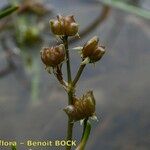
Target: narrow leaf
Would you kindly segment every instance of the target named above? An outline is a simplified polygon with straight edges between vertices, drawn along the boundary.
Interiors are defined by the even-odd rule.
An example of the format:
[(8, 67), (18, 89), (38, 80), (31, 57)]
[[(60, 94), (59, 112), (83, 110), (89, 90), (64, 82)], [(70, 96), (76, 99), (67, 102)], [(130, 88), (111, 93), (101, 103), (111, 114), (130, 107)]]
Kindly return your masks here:
[(9, 15), (15, 11), (20, 7), (18, 6), (14, 6), (12, 7), (11, 7), (3, 11), (0, 11), (0, 19), (4, 18), (4, 17)]

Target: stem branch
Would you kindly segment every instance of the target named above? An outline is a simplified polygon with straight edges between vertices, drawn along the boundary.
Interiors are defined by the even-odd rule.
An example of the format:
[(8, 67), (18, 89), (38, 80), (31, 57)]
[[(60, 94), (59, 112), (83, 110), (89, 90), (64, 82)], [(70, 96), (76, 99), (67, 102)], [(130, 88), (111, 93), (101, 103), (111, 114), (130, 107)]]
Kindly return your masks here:
[(53, 72), (55, 76), (59, 82), (65, 90), (66, 92), (67, 90), (68, 84), (63, 78), (62, 71), (61, 70), (61, 66), (59, 67), (58, 65), (55, 70), (54, 68), (53, 71)]
[(86, 65), (84, 64), (85, 65), (80, 65), (79, 69), (76, 75), (74, 80), (73, 81), (72, 85), (74, 88), (79, 79)]

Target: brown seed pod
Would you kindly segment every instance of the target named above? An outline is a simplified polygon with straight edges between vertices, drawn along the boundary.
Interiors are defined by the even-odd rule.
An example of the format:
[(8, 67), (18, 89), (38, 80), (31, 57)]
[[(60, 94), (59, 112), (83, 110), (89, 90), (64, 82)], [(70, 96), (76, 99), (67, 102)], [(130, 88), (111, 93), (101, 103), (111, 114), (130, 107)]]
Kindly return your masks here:
[(99, 40), (97, 36), (95, 36), (87, 42), (83, 47), (82, 51), (83, 55), (83, 59), (84, 58), (91, 56), (94, 50), (97, 48)]
[(96, 36), (94, 37), (87, 42), (83, 47), (82, 51), (82, 55), (83, 59), (87, 58), (87, 56), (90, 60), (90, 63), (96, 62), (96, 61), (100, 60), (105, 52), (105, 50), (103, 46), (99, 46), (98, 44), (99, 42), (99, 38)]
[(90, 117), (94, 115), (95, 113), (95, 99), (92, 91), (88, 91), (84, 96), (83, 94), (83, 97), (79, 99), (75, 98), (74, 97), (73, 105), (68, 105), (64, 110), (70, 118), (74, 120), (75, 121), (76, 121)]
[(97, 50), (96, 48), (94, 52), (93, 50), (93, 53), (90, 57), (91, 62), (95, 62), (100, 60), (104, 54), (105, 53), (105, 49), (103, 47), (99, 46), (98, 48), (97, 46)]
[(76, 35), (78, 31), (78, 25), (75, 21), (74, 16), (68, 16), (64, 17), (60, 15), (58, 15), (56, 20), (52, 19), (51, 21), (50, 19), (50, 27), (53, 33), (53, 34), (57, 35), (61, 35), (72, 36)]
[(55, 67), (63, 62), (65, 58), (65, 49), (63, 44), (60, 44), (59, 46), (44, 48), (42, 49), (40, 53), (41, 53), (41, 59), (44, 64), (48, 67), (48, 66), (51, 67)]

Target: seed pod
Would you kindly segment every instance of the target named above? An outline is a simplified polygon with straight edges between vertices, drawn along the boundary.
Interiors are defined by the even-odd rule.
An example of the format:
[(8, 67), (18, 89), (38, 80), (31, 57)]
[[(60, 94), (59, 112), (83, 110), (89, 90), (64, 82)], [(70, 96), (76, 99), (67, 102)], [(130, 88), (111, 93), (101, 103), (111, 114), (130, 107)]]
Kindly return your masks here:
[(95, 36), (87, 42), (83, 47), (82, 51), (83, 55), (83, 59), (84, 58), (91, 56), (94, 50), (97, 48), (99, 40), (97, 36)]
[(60, 15), (58, 15), (57, 18), (57, 20), (50, 20), (50, 26), (53, 33), (53, 34), (57, 35), (61, 35), (72, 36), (76, 35), (78, 31), (78, 25), (75, 21), (74, 16), (68, 16), (64, 17)]
[(91, 56), (90, 58), (91, 62), (95, 62), (100, 60), (104, 54), (105, 53), (105, 49), (101, 46), (100, 46), (96, 49), (95, 50)]
[(96, 61), (100, 60), (105, 52), (105, 50), (103, 46), (99, 46), (98, 44), (99, 40), (97, 36), (94, 37), (86, 43), (83, 47), (82, 51), (82, 55), (83, 59), (87, 58), (87, 56), (90, 60), (90, 63), (96, 62)]
[(65, 33), (65, 29), (63, 28), (64, 24), (65, 23), (61, 20), (50, 20), (50, 25), (52, 33), (56, 35), (64, 35)]
[(59, 46), (44, 48), (41, 50), (41, 59), (46, 66), (49, 67), (55, 67), (63, 62), (65, 58), (65, 49), (63, 44), (60, 44)]
[(64, 110), (70, 118), (74, 120), (75, 121), (76, 121), (90, 117), (94, 115), (95, 113), (95, 99), (92, 91), (87, 92), (82, 98), (79, 99), (75, 98), (74, 97), (73, 105), (68, 105)]

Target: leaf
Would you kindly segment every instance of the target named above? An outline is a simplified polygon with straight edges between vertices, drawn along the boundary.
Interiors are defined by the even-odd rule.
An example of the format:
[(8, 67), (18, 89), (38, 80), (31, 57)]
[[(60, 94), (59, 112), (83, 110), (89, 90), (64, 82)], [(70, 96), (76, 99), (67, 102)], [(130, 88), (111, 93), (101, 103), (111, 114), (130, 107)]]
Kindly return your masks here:
[(15, 11), (20, 7), (18, 6), (14, 6), (12, 7), (5, 9), (7, 10), (0, 11), (0, 19), (1, 19), (9, 15)]

